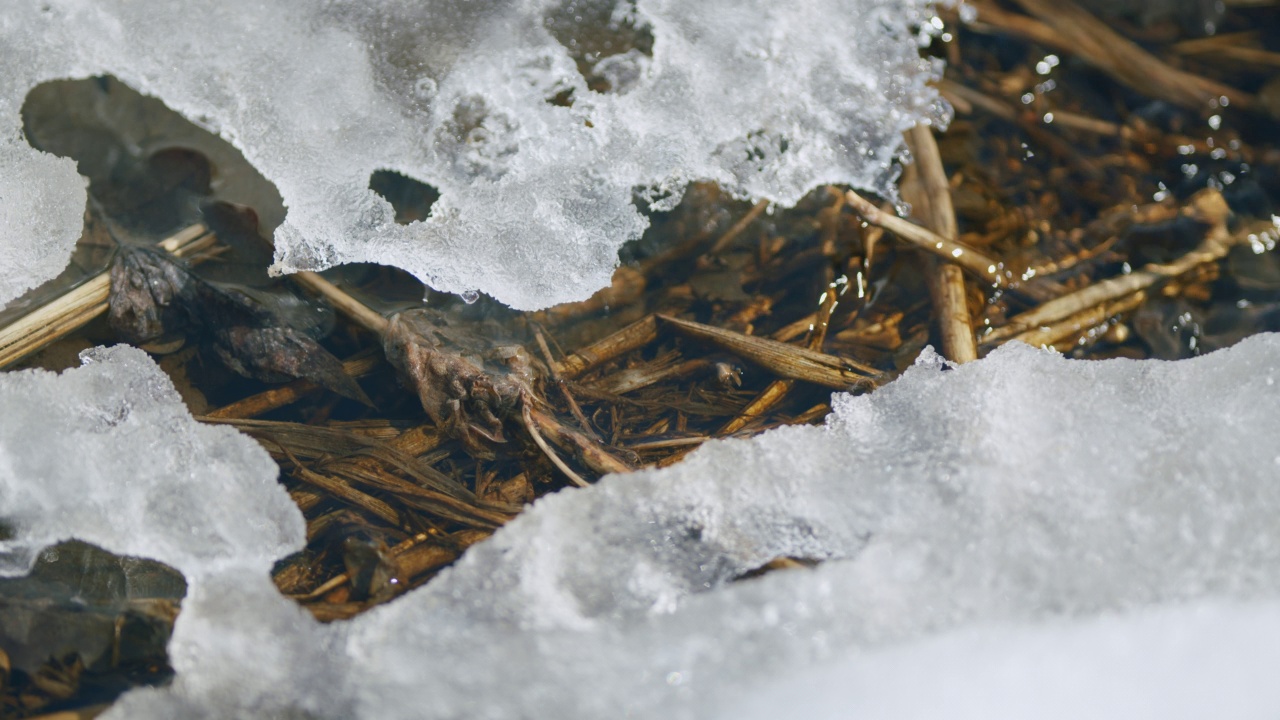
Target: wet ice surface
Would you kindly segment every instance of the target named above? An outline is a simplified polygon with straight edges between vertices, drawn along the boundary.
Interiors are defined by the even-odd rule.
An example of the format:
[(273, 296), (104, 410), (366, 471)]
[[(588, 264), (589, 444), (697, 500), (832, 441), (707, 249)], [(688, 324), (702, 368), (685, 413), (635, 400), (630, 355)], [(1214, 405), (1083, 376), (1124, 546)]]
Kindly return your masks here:
[[(161, 558), (189, 571), (191, 586), (169, 650), (178, 678), (169, 689), (133, 690), (108, 717), (564, 718), (849, 717), (851, 708), (868, 717), (1274, 717), (1280, 700), (1267, 672), (1280, 658), (1280, 449), (1273, 440), (1280, 409), (1280, 335), (1264, 335), (1189, 361), (1073, 361), (1023, 346), (1004, 347), (982, 361), (948, 370), (930, 353), (890, 386), (860, 398), (838, 395), (827, 425), (774, 430), (751, 440), (712, 443), (675, 468), (610, 477), (591, 489), (565, 491), (542, 500), (427, 586), (346, 623), (322, 626), (271, 587), (265, 563), (297, 544), (296, 514), (262, 516), (256, 548), (234, 539), (238, 562), (198, 558), (187, 538), (228, 534), (228, 519), (271, 506), (279, 488), (252, 482), (264, 501), (191, 507), (182, 500), (201, 486), (103, 473), (94, 482), (100, 497), (171, 497), (164, 513), (138, 512), (127, 527), (89, 528), (105, 548)], [(187, 422), (158, 371), (134, 351), (120, 352), (59, 378), (34, 373), (4, 377), (7, 394), (64, 383), (93, 418), (112, 405), (113, 387), (87, 392), (82, 378), (119, 372), (133, 397), (153, 393), (178, 425)], [(47, 504), (27, 503), (27, 529), (98, 503), (73, 478), (21, 470), (29, 443), (5, 441), (0, 483), (8, 494), (44, 489)], [(827, 560), (814, 570), (776, 571), (752, 580), (732, 580), (778, 556)], [(5, 400), (5, 427), (24, 416), (23, 404)], [(158, 447), (145, 443), (131, 450), (140, 463)]]
[[(441, 291), (482, 291), (523, 310), (586, 297), (609, 282), (618, 247), (648, 225), (632, 198), (638, 188), (642, 205), (673, 206), (688, 180), (711, 179), (736, 195), (791, 204), (816, 185), (834, 182), (887, 191), (902, 131), (925, 118), (942, 119), (946, 112), (927, 82), (937, 69), (917, 53), (916, 26), (929, 18), (925, 0), (816, 0), (784, 7), (762, 0), (637, 0), (468, 2), (461, 0), (351, 2), (323, 0), (207, 0), (179, 3), (156, 0), (24, 0), (7, 4), (0, 26), (0, 303), (61, 270), (80, 227), (85, 191), (72, 163), (35, 152), (22, 140), (19, 108), (31, 87), (51, 79), (110, 74), (230, 140), (281, 192), (289, 214), (275, 234), (278, 269), (319, 269), (343, 262), (375, 262), (402, 267)], [(442, 195), (424, 222), (398, 226), (391, 206), (368, 188), (372, 172), (394, 170), (436, 187)]]

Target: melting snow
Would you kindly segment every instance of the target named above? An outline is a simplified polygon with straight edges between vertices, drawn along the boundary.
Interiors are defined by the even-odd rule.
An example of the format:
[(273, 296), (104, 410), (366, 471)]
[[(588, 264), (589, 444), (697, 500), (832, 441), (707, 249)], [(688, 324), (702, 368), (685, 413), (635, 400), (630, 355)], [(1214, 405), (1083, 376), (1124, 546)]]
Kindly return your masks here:
[[(33, 371), (0, 378), (0, 509), (19, 532), (9, 545), (31, 550), (84, 521), (94, 543), (171, 562), (192, 582), (170, 648), (178, 679), (171, 688), (132, 691), (108, 717), (563, 718), (844, 717), (1275, 717), (1280, 698), (1267, 672), (1280, 658), (1280, 452), (1272, 436), (1280, 415), (1280, 335), (1263, 335), (1195, 360), (1083, 362), (1016, 345), (953, 370), (929, 353), (900, 379), (866, 397), (837, 396), (826, 426), (785, 428), (748, 440), (711, 443), (677, 467), (607, 478), (595, 487), (546, 497), (427, 586), (349, 622), (322, 627), (269, 585), (269, 559), (298, 546), (302, 532), (260, 451), (223, 429), (195, 427), (159, 371), (136, 350), (94, 351), (89, 366), (57, 376)], [(826, 560), (814, 570), (781, 571), (737, 583), (733, 579), (779, 555)], [(125, 455), (141, 468), (156, 461), (175, 471), (149, 478), (109, 468)], [(29, 438), (75, 436), (77, 452), (47, 453)], [(208, 503), (209, 483), (261, 500)], [(56, 409), (47, 422), (33, 418), (37, 403)], [(104, 467), (89, 483), (83, 476), (99, 457)], [(173, 437), (153, 439), (160, 417)]]
[[(671, 208), (689, 180), (713, 180), (735, 195), (789, 205), (820, 183), (845, 183), (888, 192), (902, 131), (925, 119), (944, 121), (948, 111), (927, 83), (938, 66), (919, 57), (916, 27), (929, 16), (926, 0), (815, 0), (782, 4), (760, 0), (511, 0), (499, 3), (458, 0), (215, 0), (176, 3), (164, 0), (23, 0), (6, 4), (0, 29), (0, 304), (61, 270), (80, 231), (85, 188), (72, 163), (34, 151), (22, 140), (20, 106), (31, 87), (51, 79), (111, 74), (233, 142), (282, 194), (289, 216), (275, 232), (277, 270), (318, 269), (352, 261), (401, 266), (437, 289), (460, 293), (479, 289), (516, 308), (532, 309), (586, 297), (608, 283), (621, 244), (640, 235), (648, 223), (636, 205)], [(390, 205), (368, 188), (372, 172), (394, 169), (442, 192), (427, 221), (397, 225)]]

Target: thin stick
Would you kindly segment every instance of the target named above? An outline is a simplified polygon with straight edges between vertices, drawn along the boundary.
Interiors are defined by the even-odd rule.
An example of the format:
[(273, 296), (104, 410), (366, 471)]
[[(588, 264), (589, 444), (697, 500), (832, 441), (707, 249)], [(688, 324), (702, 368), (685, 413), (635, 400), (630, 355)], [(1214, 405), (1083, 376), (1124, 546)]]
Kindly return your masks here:
[(384, 334), (389, 323), (387, 319), (316, 273), (308, 271), (300, 271), (293, 276), (299, 284), (325, 298), (341, 313), (360, 326), (380, 336)]
[(874, 204), (851, 190), (845, 195), (853, 209), (869, 223), (883, 228), (904, 241), (956, 264), (973, 274), (989, 286), (1002, 287), (1007, 283), (999, 272), (1000, 264), (982, 253), (959, 242), (945, 238), (930, 230), (883, 211)]
[[(930, 128), (923, 125), (917, 125), (906, 133), (907, 143), (915, 160), (901, 186), (904, 199), (911, 203), (917, 218), (943, 238), (954, 240), (958, 237), (958, 229), (948, 181), (943, 168), (937, 143)], [(977, 348), (967, 302), (963, 276), (960, 268), (951, 263), (927, 258), (926, 275), (940, 329), (944, 356), (953, 362), (962, 363), (977, 360)]]
[(540, 434), (531, 416), (527, 403), (522, 406), (522, 416), (526, 428), (537, 445), (548, 459), (572, 482), (579, 487), (588, 487), (589, 483), (570, 468), (564, 462), (550, 447)]
[(745, 215), (720, 237), (716, 241), (706, 253), (710, 255), (714, 255), (722, 251), (727, 247), (756, 219), (767, 209), (769, 204), (767, 200), (759, 200)]

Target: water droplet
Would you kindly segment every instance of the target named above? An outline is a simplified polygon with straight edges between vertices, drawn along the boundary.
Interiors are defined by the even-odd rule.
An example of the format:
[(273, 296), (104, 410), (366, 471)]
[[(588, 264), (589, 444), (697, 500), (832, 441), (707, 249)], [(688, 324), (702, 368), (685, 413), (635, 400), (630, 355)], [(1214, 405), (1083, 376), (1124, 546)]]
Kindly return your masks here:
[(460, 295), (464, 302), (468, 304), (474, 304), (479, 298), (479, 292), (475, 290), (466, 290)]

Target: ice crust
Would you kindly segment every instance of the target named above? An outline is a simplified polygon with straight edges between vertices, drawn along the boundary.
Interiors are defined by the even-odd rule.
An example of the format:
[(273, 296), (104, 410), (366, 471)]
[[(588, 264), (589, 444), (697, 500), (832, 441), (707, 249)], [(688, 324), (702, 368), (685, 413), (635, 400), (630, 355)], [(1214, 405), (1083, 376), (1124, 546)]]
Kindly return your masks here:
[[(499, 3), (458, 0), (198, 0), (13, 0), (0, 23), (0, 304), (61, 270), (79, 233), (85, 190), (71, 163), (35, 152), (22, 140), (20, 110), (26, 92), (42, 81), (110, 74), (230, 140), (282, 193), (289, 215), (275, 233), (278, 270), (322, 269), (342, 262), (374, 262), (403, 267), (440, 291), (480, 290), (519, 309), (534, 309), (586, 297), (609, 281), (619, 247), (647, 227), (632, 192), (670, 208), (690, 180), (714, 180), (736, 195), (790, 205), (819, 183), (843, 183), (888, 191), (902, 131), (924, 119), (945, 120), (947, 110), (927, 83), (938, 67), (919, 57), (915, 27), (930, 18), (926, 0), (809, 0), (781, 5), (763, 0), (508, 0)], [(396, 170), (441, 190), (429, 220), (397, 226), (391, 206), (369, 189), (370, 174), (379, 169)], [(627, 50), (587, 49), (593, 37), (628, 34), (653, 38)], [(604, 91), (589, 90), (582, 72), (610, 83)], [(552, 103), (571, 90), (572, 107)]]
[(169, 380), (143, 351), (124, 346), (89, 350), (81, 355), (84, 366), (58, 374), (37, 370), (0, 374), (0, 522), (12, 529), (15, 538), (0, 541), (0, 575), (25, 574), (41, 548), (73, 537), (119, 553), (156, 559), (181, 571), (191, 582), (234, 566), (267, 572), (276, 558), (302, 546), (305, 528), (299, 511), (276, 480), (278, 468), (259, 444), (229, 428), (199, 424), (191, 417)]
[[(27, 405), (9, 398), (43, 398), (57, 385), (91, 399), (85, 412), (62, 414), (65, 424), (105, 423), (122, 392), (142, 406), (165, 405), (170, 423), (184, 428), (172, 390), (136, 351), (115, 351), (61, 377), (32, 373), (4, 377), (3, 516), (14, 498), (44, 488), (46, 508), (28, 502), (18, 540), (33, 548), (33, 529), (109, 497), (175, 497), (161, 517), (144, 511), (95, 534), (94, 542), (196, 568), (169, 650), (179, 677), (170, 688), (131, 691), (108, 713), (109, 718), (236, 717), (392, 718), (1159, 717), (1275, 717), (1280, 699), (1270, 672), (1280, 655), (1280, 449), (1273, 436), (1280, 416), (1280, 335), (1255, 336), (1230, 349), (1189, 361), (1075, 361), (1015, 344), (981, 361), (950, 369), (930, 352), (895, 383), (862, 397), (836, 395), (827, 425), (776, 430), (750, 440), (712, 442), (675, 467), (606, 478), (596, 486), (546, 497), (427, 586), (346, 623), (322, 626), (272, 588), (264, 568), (270, 557), (298, 546), (297, 514), (260, 510), (282, 495), (278, 487), (251, 483), (262, 503), (197, 505), (178, 501), (201, 485), (103, 472), (92, 494), (54, 471), (30, 476), (21, 454), (40, 452), (9, 428)], [(183, 543), (226, 529), (232, 516), (261, 534), (231, 541), (242, 562), (210, 562)], [(776, 571), (759, 578), (733, 581), (775, 557), (825, 560), (813, 570)], [(119, 371), (132, 380), (83, 393), (87, 381)], [(139, 463), (166, 446), (151, 443), (130, 450)]]

